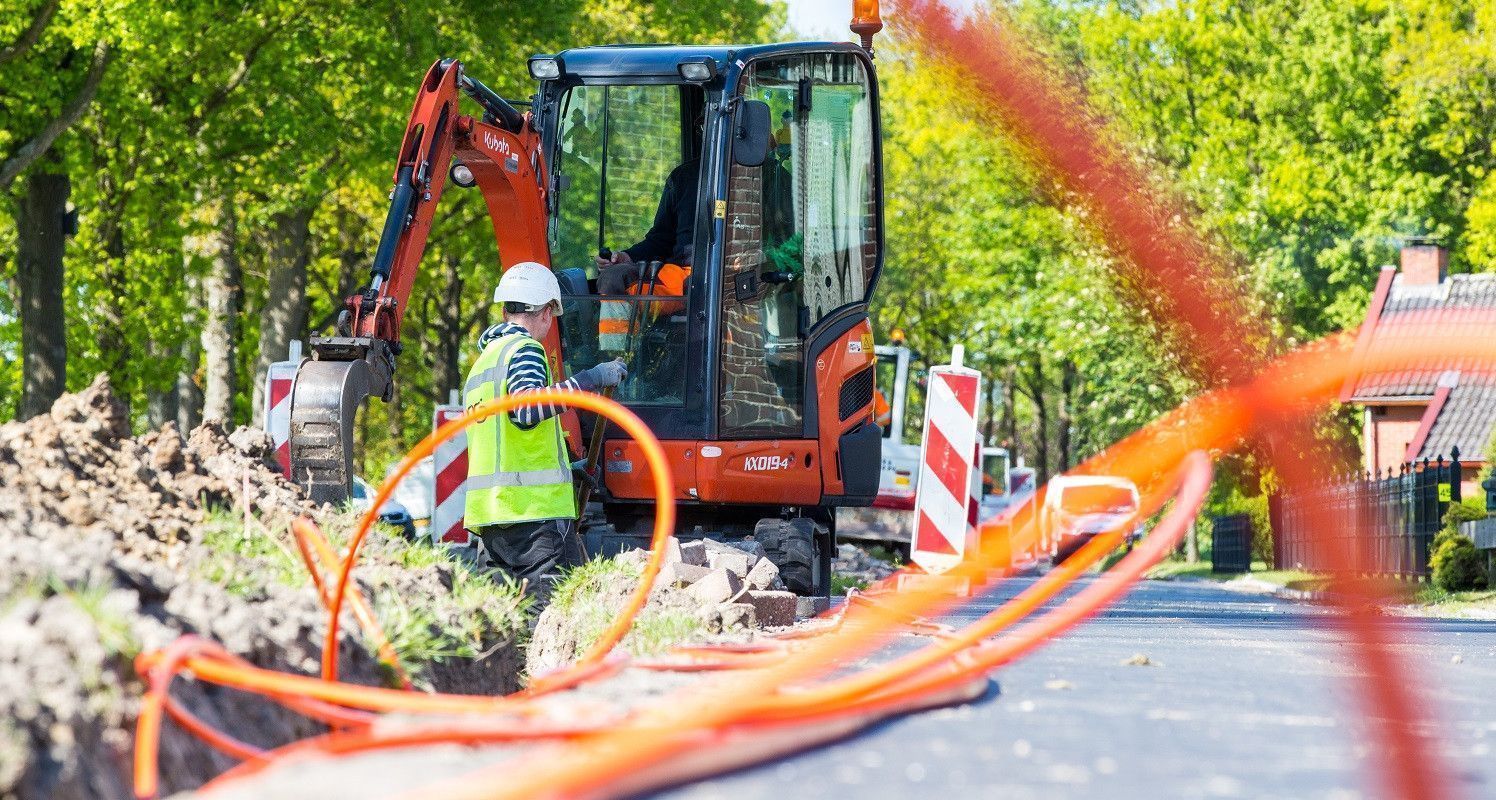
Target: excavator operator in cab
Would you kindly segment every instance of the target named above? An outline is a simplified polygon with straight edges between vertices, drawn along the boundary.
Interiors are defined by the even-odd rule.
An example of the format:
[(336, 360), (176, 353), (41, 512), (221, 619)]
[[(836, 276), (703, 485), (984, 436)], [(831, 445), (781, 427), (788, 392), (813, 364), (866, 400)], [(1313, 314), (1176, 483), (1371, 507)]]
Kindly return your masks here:
[(665, 182), (653, 223), (642, 241), (611, 254), (611, 259), (597, 258), (599, 294), (626, 294), (631, 284), (637, 283), (641, 275), (641, 265), (653, 261), (665, 262), (658, 278), (662, 295), (683, 295), (685, 279), (690, 273), (698, 199), (700, 159), (691, 159), (674, 168)]

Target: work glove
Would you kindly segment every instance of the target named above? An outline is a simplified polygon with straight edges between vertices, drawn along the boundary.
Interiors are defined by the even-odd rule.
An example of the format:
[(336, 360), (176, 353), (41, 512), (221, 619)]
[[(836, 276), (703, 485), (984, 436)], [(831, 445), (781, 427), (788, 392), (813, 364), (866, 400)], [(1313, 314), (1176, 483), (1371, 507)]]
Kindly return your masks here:
[(626, 294), (630, 285), (638, 282), (641, 274), (641, 266), (638, 262), (630, 261), (611, 265), (601, 270), (598, 277), (598, 293), (604, 295), (619, 295)]
[(604, 362), (578, 373), (575, 377), (580, 387), (588, 391), (594, 391), (601, 388), (618, 386), (629, 375), (623, 359), (617, 359), (612, 361)]

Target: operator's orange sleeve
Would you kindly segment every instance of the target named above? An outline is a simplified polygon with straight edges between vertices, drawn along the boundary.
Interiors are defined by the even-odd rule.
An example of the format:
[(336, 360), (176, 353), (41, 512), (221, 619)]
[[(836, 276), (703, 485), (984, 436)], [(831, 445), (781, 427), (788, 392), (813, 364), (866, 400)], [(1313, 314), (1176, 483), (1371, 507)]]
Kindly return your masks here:
[[(601, 316), (599, 322), (600, 343), (607, 349), (620, 350), (627, 348), (626, 340), (630, 325), (633, 304), (603, 299), (601, 306)], [(657, 275), (652, 296), (684, 298), (686, 283), (691, 273), (691, 268), (673, 264), (664, 264)], [(685, 309), (685, 305), (683, 301), (655, 302), (649, 319), (657, 319), (661, 316), (677, 313)], [(643, 294), (647, 286), (641, 281), (628, 288), (628, 294), (637, 296)]]
[[(691, 274), (691, 267), (672, 264), (664, 264), (659, 271), (653, 293), (654, 296), (684, 298), (686, 282)], [(655, 317), (679, 312), (685, 309), (685, 302), (656, 303)], [(643, 293), (646, 287), (643, 280), (629, 288), (629, 294), (638, 295)]]

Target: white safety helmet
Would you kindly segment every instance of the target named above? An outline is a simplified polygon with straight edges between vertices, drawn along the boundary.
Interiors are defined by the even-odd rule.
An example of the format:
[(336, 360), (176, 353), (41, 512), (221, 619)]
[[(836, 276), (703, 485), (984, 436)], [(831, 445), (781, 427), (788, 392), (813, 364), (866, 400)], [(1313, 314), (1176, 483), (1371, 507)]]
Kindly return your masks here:
[(559, 282), (551, 270), (540, 263), (529, 261), (518, 263), (508, 268), (503, 274), (493, 296), (494, 303), (522, 303), (535, 308), (540, 308), (554, 302), (556, 315), (562, 314)]

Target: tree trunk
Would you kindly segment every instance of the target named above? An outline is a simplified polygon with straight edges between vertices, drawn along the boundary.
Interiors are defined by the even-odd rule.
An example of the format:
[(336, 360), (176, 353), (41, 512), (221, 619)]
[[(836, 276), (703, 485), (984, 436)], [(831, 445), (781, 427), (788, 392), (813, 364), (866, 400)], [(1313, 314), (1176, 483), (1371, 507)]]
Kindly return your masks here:
[(18, 242), (17, 275), (23, 373), (23, 391), (17, 417), (23, 420), (45, 413), (66, 388), (66, 330), (64, 312), (64, 284), (65, 214), (71, 187), (68, 176), (47, 171), (44, 167), (55, 167), (55, 159), (49, 155), (27, 179), (16, 217)]
[(178, 422), (179, 409), (178, 394), (175, 384), (162, 389), (158, 389), (154, 387), (147, 387), (146, 391), (147, 403), (147, 417), (149, 426), (153, 429), (158, 428), (169, 422)]
[(393, 452), (402, 453), (407, 449), (404, 443), (403, 416), (403, 409), (405, 393), (405, 381), (393, 381), (390, 403), (385, 404), (386, 420), (386, 434), (393, 447)]
[(460, 357), (465, 344), (462, 308), (462, 298), (463, 284), (460, 269), (460, 258), (454, 253), (448, 253), (444, 261), (444, 282), (437, 315), (439, 322), (437, 353), (434, 366), (433, 385), (439, 403), (445, 403), (451, 389), (462, 389), (465, 381), (460, 371)]
[(1060, 467), (1061, 471), (1068, 471), (1075, 463), (1072, 446), (1073, 409), (1077, 378), (1077, 371), (1074, 363), (1067, 359), (1062, 366), (1062, 380), (1058, 411), (1058, 436)]
[(209, 263), (209, 271), (204, 282), (206, 314), (201, 337), (205, 371), (203, 418), (220, 420), (231, 428), (233, 423), (233, 402), (237, 390), (236, 355), (241, 297), (241, 272), (235, 251), (236, 223), (231, 200), (225, 199), (212, 212), (214, 226), (200, 236), (188, 239), (189, 254)]
[(311, 207), (276, 214), (272, 221), (267, 270), (267, 296), (262, 314), (253, 389), (252, 418), (255, 426), (263, 426), (264, 383), (269, 364), (286, 359), (288, 342), (303, 338), (308, 323), (307, 272), (311, 256), (311, 243), (309, 227), (313, 212)]
[(982, 444), (987, 445), (996, 444), (1000, 418), (1003, 412), (1003, 388), (999, 379), (988, 376), (990, 390), (987, 397), (988, 408), (985, 421), (982, 430)]
[(1039, 485), (1046, 483), (1050, 476), (1050, 432), (1048, 410), (1046, 406), (1044, 388), (1044, 372), (1042, 354), (1035, 354), (1030, 366), (1031, 395), (1035, 408), (1036, 431), (1035, 438), (1035, 465), (1037, 481)]
[(1005, 370), (1004, 384), (1005, 406), (1004, 410), (1005, 418), (1004, 428), (1006, 441), (1005, 446), (1010, 449), (1010, 456), (1016, 466), (1020, 447), (1018, 435), (1016, 404), (1017, 390), (1017, 371), (1016, 366), (1010, 365)]
[[(201, 387), (201, 340), (194, 336), (185, 336), (181, 342), (180, 349), (182, 364), (172, 391), (173, 398), (169, 405), (173, 409), (179, 430), (185, 434), (196, 428), (201, 423), (204, 398)], [(186, 290), (192, 308), (203, 308), (205, 304), (202, 281), (188, 264), (184, 271)], [(191, 255), (185, 257), (190, 261)]]
[[(128, 405), (131, 398), (133, 353), (132, 340), (125, 323), (126, 310), (130, 305), (128, 280), (125, 270), (126, 251), (123, 224), (125, 197), (111, 181), (102, 180), (101, 187), (104, 198), (101, 207), (99, 230), (103, 246), (104, 263), (100, 267), (97, 284), (98, 296), (95, 340), (104, 370), (108, 373), (117, 396)], [(107, 170), (107, 166), (99, 165), (98, 169)]]

